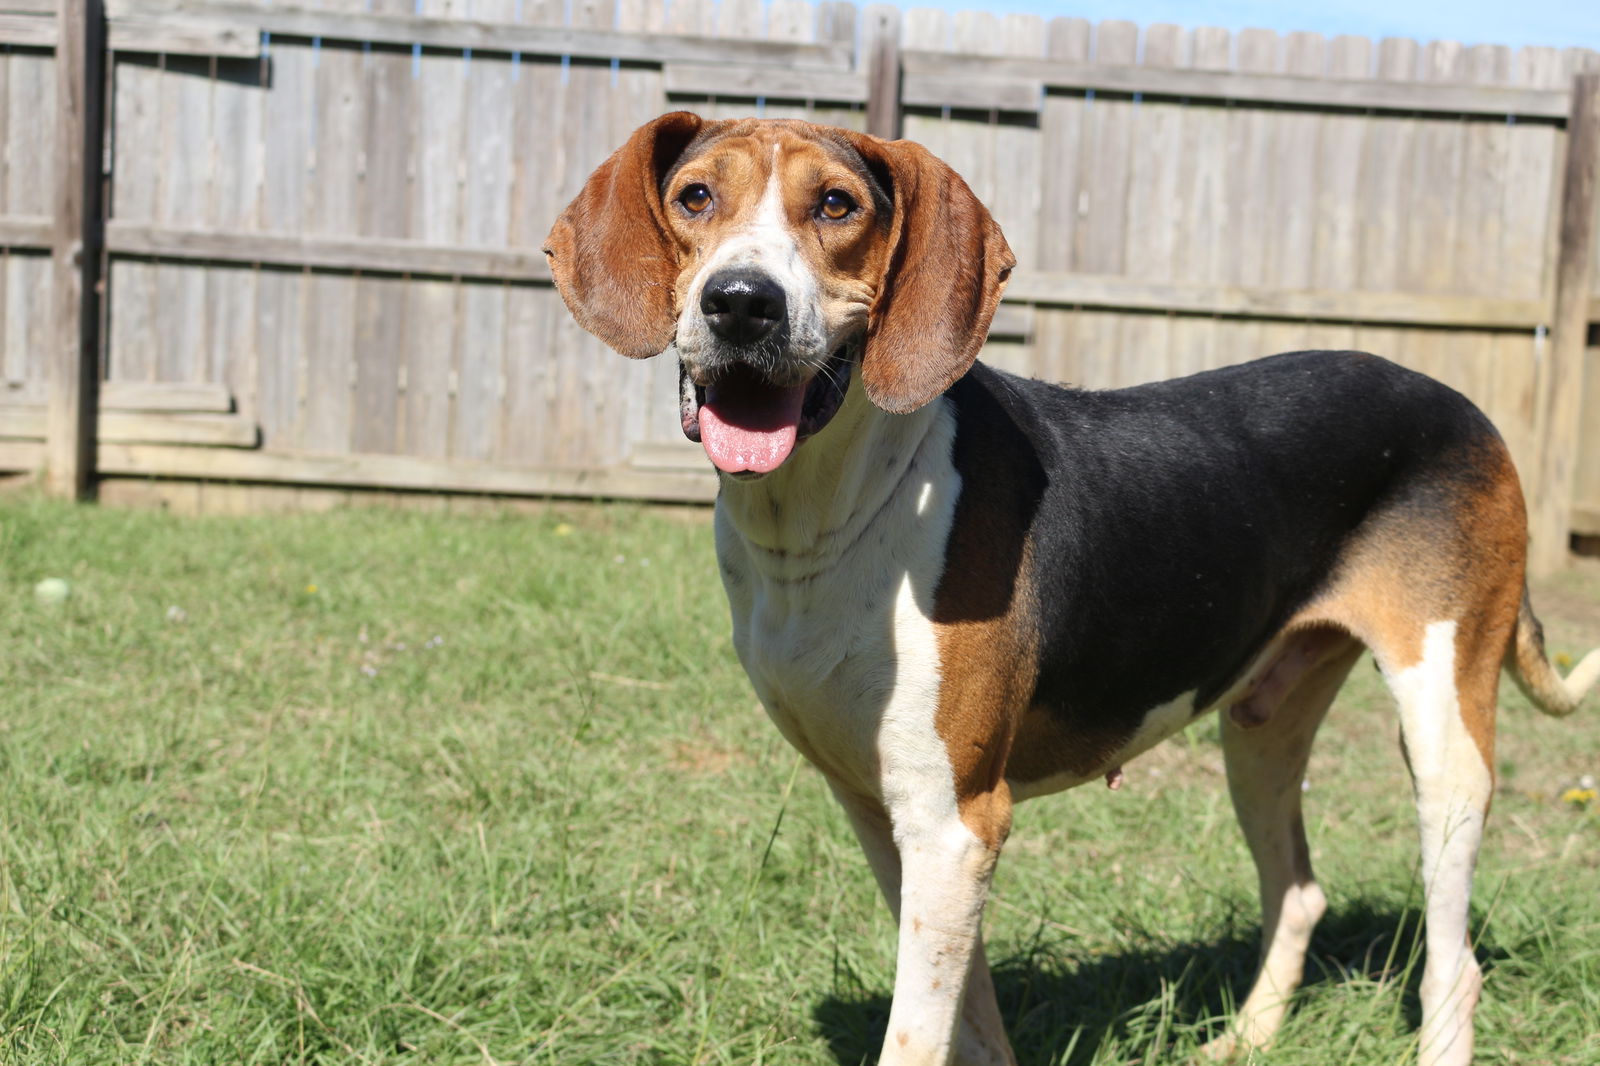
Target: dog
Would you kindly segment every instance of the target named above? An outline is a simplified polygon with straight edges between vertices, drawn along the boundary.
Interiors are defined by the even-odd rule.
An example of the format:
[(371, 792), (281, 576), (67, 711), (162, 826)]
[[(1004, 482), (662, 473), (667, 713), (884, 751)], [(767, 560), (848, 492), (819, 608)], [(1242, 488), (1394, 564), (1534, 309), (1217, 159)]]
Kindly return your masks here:
[(1206, 1048), (1217, 1059), (1268, 1046), (1284, 1015), (1326, 900), (1313, 877), (1301, 813), (1301, 785), (1314, 732), (1364, 646), (1395, 696), (1419, 817), (1427, 918), (1420, 1061), (1427, 1066), (1468, 1064), (1481, 977), (1467, 933), (1470, 882), (1492, 788), (1496, 687), (1503, 666), (1545, 713), (1569, 714), (1600, 673), (1599, 649), (1563, 679), (1549, 664), (1525, 588), (1526, 513), (1517, 475), (1501, 436), (1469, 401), (1444, 385), (1365, 352), (1300, 352), (1117, 391), (1081, 391), (1012, 376), (975, 361), (1015, 260), (998, 225), (959, 176), (920, 145), (794, 121), (711, 121), (680, 111), (646, 124), (597, 169), (554, 225), (545, 248), (555, 284), (578, 322), (624, 356), (678, 358), (682, 426), (719, 472), (714, 536), (739, 659), (776, 727), (821, 771), (849, 818), (898, 925), (896, 976), (881, 1064), (1014, 1064), (985, 958), (979, 919), (1015, 802), (1103, 778), (1115, 788), (1124, 762), (1218, 708), (1229, 788), (1262, 886), (1263, 948), (1256, 980), (1226, 1031)]

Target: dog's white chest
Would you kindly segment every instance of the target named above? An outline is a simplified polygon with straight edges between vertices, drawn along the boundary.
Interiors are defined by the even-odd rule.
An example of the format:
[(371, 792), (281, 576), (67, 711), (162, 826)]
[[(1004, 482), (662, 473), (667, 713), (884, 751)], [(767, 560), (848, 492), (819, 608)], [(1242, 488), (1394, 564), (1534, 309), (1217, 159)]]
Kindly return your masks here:
[(787, 740), (838, 783), (874, 795), (911, 750), (942, 748), (933, 727), (939, 696), (938, 640), (931, 614), (960, 485), (943, 440), (920, 452), (896, 492), (869, 513), (872, 520), (840, 534), (837, 549), (812, 555), (780, 553), (754, 547), (741, 535), (728, 508), (718, 503), (718, 556), (729, 601), (735, 649), (763, 705)]
[[(841, 582), (826, 591), (758, 581), (748, 596), (731, 597), (735, 647), (761, 701), (787, 740), (836, 778), (864, 784), (878, 777), (873, 740), (887, 704), (896, 696), (899, 669), (889, 668), (897, 628), (916, 628), (920, 619), (903, 617), (906, 598), (888, 575), (862, 575), (862, 581)], [(937, 674), (937, 663), (917, 661), (917, 672)]]

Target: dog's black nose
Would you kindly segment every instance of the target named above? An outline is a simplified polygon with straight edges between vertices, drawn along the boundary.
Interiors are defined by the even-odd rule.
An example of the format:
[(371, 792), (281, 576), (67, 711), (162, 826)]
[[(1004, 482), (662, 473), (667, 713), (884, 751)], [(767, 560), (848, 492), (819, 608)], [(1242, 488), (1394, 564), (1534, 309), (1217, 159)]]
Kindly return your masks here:
[(770, 335), (786, 317), (786, 299), (783, 289), (767, 275), (751, 269), (731, 269), (719, 272), (707, 281), (703, 289), (700, 307), (714, 333), (725, 340), (738, 345), (749, 345)]

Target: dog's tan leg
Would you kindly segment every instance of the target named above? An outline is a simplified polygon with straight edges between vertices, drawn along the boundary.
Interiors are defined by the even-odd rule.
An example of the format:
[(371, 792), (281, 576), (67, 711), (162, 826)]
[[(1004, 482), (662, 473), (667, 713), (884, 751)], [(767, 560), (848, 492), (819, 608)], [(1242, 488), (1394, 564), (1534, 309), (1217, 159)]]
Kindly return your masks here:
[(1314, 737), (1334, 697), (1360, 652), (1359, 644), (1350, 641), (1334, 644), (1314, 667), (1297, 679), (1278, 705), (1265, 709), (1265, 718), (1221, 714), (1221, 729), (1229, 787), (1236, 814), (1257, 867), (1263, 915), (1261, 960), (1255, 982), (1226, 1032), (1203, 1049), (1210, 1058), (1224, 1059), (1244, 1050), (1267, 1048), (1281, 1024), (1293, 993), (1302, 980), (1304, 961), (1314, 926), (1327, 908), (1324, 896), (1314, 879), (1302, 820), (1301, 796), (1306, 767)]
[[(994, 859), (990, 856), (979, 887), (978, 914), (968, 918), (963, 907), (945, 909), (937, 899), (907, 911), (903, 904), (901, 855), (889, 817), (880, 804), (836, 788), (835, 793), (848, 816), (891, 911), (901, 930), (901, 946), (898, 955), (894, 1003), (881, 1064), (953, 1064), (957, 1066), (1016, 1066), (997, 1005), (978, 923)], [(953, 1041), (947, 1038), (937, 1046), (930, 1046), (920, 1036), (942, 1029), (947, 1034), (953, 1019), (958, 1026)], [(956, 886), (953, 870), (922, 891), (923, 898)], [(958, 928), (940, 931), (933, 914), (956, 918)], [(951, 976), (957, 952), (971, 955), (964, 971)], [(929, 954), (916, 946), (936, 940), (946, 945)], [(907, 937), (914, 942), (908, 953)]]
[[(1499, 670), (1500, 651), (1458, 646), (1456, 622), (1440, 621), (1427, 625), (1420, 662), (1384, 674), (1398, 701), (1406, 759), (1412, 775), (1420, 825), (1421, 864), (1426, 897), (1426, 957), (1420, 992), (1423, 1014), (1419, 1054), (1420, 1066), (1469, 1066), (1473, 1048), (1472, 1016), (1483, 981), (1467, 934), (1471, 883), (1493, 785), (1491, 766), (1495, 679)], [(1458, 670), (1458, 660), (1469, 668)], [(1482, 659), (1487, 666), (1473, 668)]]

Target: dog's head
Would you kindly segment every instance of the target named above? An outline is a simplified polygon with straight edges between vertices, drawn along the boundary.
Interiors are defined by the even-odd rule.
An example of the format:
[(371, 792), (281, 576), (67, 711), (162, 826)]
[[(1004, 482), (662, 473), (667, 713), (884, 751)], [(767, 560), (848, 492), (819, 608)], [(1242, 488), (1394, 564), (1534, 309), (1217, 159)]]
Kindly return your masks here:
[(557, 221), (544, 247), (557, 285), (578, 323), (630, 358), (649, 358), (675, 345), (683, 367), (683, 428), (725, 472), (766, 472), (780, 465), (800, 441), (822, 429), (837, 411), (856, 365), (871, 403), (890, 413), (906, 413), (925, 405), (965, 373), (982, 345), (1014, 258), (997, 224), (959, 176), (920, 145), (795, 121), (707, 121), (678, 111), (643, 126), (595, 172)]

